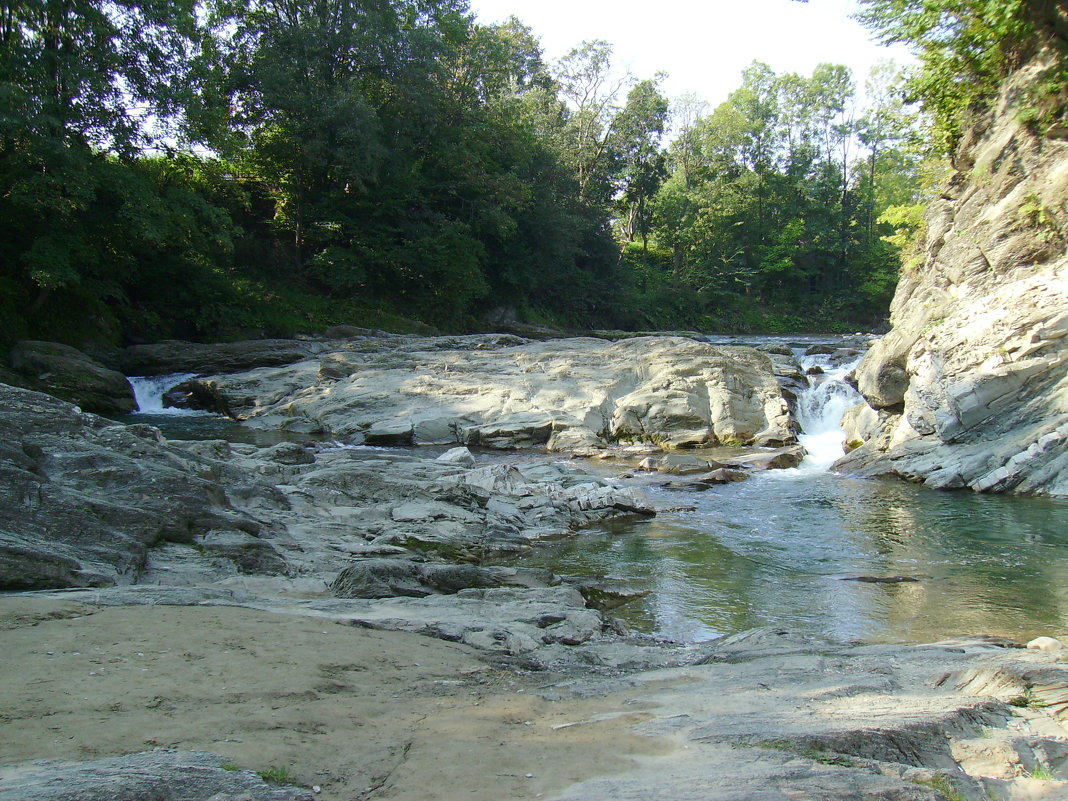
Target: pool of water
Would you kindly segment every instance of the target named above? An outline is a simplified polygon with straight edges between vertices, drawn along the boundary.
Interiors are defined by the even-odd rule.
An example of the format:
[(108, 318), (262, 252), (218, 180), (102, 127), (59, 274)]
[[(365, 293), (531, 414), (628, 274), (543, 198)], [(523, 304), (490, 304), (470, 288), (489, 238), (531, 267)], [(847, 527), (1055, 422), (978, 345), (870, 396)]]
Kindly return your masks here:
[[(698, 493), (646, 488), (658, 508), (693, 506), (694, 511), (670, 511), (648, 521), (631, 521), (582, 532), (573, 539), (536, 550), (512, 564), (543, 567), (575, 575), (612, 577), (649, 591), (649, 595), (615, 612), (634, 628), (678, 640), (701, 640), (756, 626), (775, 625), (870, 641), (927, 642), (965, 634), (994, 634), (1022, 640), (1043, 634), (1068, 635), (1068, 501), (935, 491), (893, 480), (863, 480), (803, 470), (784, 470)], [(873, 583), (851, 580), (857, 577), (906, 577), (917, 581)]]

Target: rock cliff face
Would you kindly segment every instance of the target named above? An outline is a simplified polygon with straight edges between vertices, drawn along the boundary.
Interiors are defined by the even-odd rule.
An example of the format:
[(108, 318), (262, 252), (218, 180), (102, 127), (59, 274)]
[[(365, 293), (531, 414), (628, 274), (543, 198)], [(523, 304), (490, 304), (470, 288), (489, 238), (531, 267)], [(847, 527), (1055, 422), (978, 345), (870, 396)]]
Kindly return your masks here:
[(957, 155), (956, 170), (927, 210), (923, 265), (903, 274), (891, 311), (892, 331), (873, 347), (855, 373), (858, 387), (868, 402), (845, 415), (848, 440), (858, 447), (837, 463), (837, 469), (869, 475), (894, 474), (933, 486), (1068, 497), (1068, 142), (1057, 128), (1041, 136), (1021, 121), (1021, 111), (1029, 105), (1028, 89), (1043, 68), (1036, 62), (1016, 73), (1006, 84), (993, 112)]

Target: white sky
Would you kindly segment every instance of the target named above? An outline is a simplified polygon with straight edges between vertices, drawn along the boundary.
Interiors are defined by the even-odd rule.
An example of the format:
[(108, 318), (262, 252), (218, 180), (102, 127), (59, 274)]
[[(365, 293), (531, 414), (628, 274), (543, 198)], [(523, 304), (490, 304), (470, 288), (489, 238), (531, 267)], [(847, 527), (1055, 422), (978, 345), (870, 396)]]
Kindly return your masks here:
[(716, 107), (740, 84), (742, 69), (756, 59), (769, 64), (776, 73), (797, 72), (807, 75), (821, 62), (843, 63), (852, 69), (860, 92), (869, 70), (877, 61), (892, 58), (903, 65), (912, 59), (902, 46), (888, 48), (871, 42), (868, 31), (848, 16), (857, 9), (856, 0), (811, 0), (807, 3), (777, 0), (473, 0), (470, 5), (482, 23), (501, 22), (513, 15), (532, 28), (540, 40), (547, 59), (555, 59), (583, 40), (604, 39), (613, 45), (616, 65), (629, 68), (637, 79), (652, 78), (658, 70), (669, 73), (662, 89), (669, 98), (692, 92)]

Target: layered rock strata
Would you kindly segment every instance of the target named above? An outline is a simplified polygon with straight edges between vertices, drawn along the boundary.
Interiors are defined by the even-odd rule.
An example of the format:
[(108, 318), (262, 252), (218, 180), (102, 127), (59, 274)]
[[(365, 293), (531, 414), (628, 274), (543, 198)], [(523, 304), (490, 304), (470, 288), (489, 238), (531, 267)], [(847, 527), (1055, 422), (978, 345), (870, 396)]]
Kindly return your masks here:
[(1068, 142), (1058, 133), (1040, 134), (1023, 122), (1020, 112), (1031, 102), (1029, 92), (1045, 65), (1038, 63), (1021, 70), (1006, 84), (996, 108), (958, 155), (955, 171), (927, 210), (922, 266), (904, 271), (891, 309), (892, 331), (874, 345), (856, 371), (856, 384), (868, 403), (846, 416), (848, 440), (857, 448), (837, 464), (838, 469), (867, 475), (894, 474), (933, 486), (1068, 497), (1068, 213)]

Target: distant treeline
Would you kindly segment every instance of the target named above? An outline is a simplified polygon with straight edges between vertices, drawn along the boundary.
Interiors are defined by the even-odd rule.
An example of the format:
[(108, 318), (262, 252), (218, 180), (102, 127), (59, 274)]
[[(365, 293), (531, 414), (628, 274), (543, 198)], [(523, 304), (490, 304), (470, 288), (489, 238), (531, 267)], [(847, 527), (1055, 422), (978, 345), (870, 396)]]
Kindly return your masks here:
[[(475, 23), (464, 0), (156, 0), (1, 0), (0, 10), (0, 249), (0, 338), (41, 337), (104, 343), (177, 337), (202, 339), (291, 334), (341, 323), (399, 328), (418, 321), (449, 330), (474, 329), (491, 309), (512, 308), (528, 321), (580, 327), (776, 330), (855, 327), (883, 317), (899, 271), (898, 247), (915, 227), (922, 158), (897, 72), (887, 66), (873, 74), (863, 103), (846, 68), (824, 64), (810, 76), (778, 75), (756, 62), (727, 102), (710, 112), (691, 98), (668, 104), (655, 78), (638, 81), (614, 72), (607, 44), (587, 41), (553, 64), (544, 62), (536, 36), (517, 20), (490, 26)], [(885, 20), (882, 1), (869, 0), (870, 22), (888, 38), (908, 38)]]

